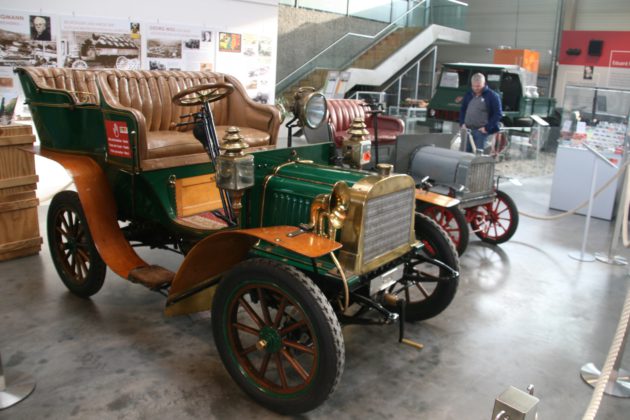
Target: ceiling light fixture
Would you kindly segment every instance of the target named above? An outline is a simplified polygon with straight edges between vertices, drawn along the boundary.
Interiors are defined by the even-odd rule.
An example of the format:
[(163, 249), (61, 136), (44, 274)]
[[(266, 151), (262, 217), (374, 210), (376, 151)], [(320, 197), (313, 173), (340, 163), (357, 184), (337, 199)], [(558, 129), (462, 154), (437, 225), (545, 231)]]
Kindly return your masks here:
[(462, 1), (456, 0), (448, 0), (449, 2), (457, 4), (464, 6), (469, 6), (469, 4)]

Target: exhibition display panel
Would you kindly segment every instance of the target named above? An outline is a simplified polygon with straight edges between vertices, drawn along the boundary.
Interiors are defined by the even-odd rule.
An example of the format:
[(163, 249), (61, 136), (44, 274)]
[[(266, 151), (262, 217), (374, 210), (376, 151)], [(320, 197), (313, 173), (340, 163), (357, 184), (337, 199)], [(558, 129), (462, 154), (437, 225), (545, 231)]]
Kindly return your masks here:
[[(617, 174), (618, 169), (606, 164), (583, 146), (587, 144), (618, 167), (625, 161), (629, 139), (628, 120), (630, 112), (630, 91), (582, 86), (567, 86), (565, 90), (564, 107), (562, 115), (561, 136), (556, 157), (556, 164), (551, 193), (550, 208), (561, 210), (570, 210), (588, 199), (592, 175), (596, 174), (596, 190), (602, 188), (605, 183)], [(596, 197), (593, 204), (593, 217), (612, 220), (619, 183), (616, 179)], [(586, 206), (578, 210), (578, 214), (586, 214)], [(598, 165), (594, 173), (593, 165)]]

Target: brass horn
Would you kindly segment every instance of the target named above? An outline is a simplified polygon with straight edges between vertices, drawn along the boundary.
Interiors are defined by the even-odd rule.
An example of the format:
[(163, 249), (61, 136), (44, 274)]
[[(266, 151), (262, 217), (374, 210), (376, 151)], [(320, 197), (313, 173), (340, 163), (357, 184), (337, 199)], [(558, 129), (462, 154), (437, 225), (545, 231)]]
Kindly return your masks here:
[(338, 181), (334, 187), (330, 197), (328, 214), (329, 230), (328, 234), (329, 238), (334, 240), (335, 236), (337, 230), (342, 228), (347, 217), (350, 203), (350, 188), (344, 181)]

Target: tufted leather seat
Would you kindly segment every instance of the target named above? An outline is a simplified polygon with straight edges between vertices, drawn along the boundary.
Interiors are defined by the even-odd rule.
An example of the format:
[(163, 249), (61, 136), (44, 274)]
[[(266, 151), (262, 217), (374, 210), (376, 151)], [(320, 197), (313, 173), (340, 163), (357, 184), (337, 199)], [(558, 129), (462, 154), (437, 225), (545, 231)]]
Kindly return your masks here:
[[(373, 115), (366, 113), (370, 110), (365, 102), (361, 100), (345, 99), (329, 99), (328, 102), (329, 125), (330, 123), (333, 138), (336, 144), (340, 146), (345, 138), (349, 137), (347, 132), (354, 118), (359, 117), (364, 119), (372, 141), (374, 137)], [(397, 136), (404, 133), (404, 122), (400, 119), (395, 117), (378, 114), (378, 136), (379, 144), (385, 145), (390, 144), (395, 144)]]
[(190, 117), (181, 119), (182, 115), (198, 111), (199, 107), (181, 107), (172, 103), (172, 97), (181, 90), (196, 85), (211, 83), (232, 83), (236, 90), (225, 98), (211, 104), (218, 137), (222, 137), (229, 126), (238, 126), (245, 141), (252, 147), (276, 145), (280, 122), (280, 113), (275, 107), (256, 103), (248, 97), (243, 87), (237, 79), (225, 74), (208, 72), (160, 71), (133, 71), (105, 70), (99, 72), (97, 76), (104, 102), (112, 108), (132, 112), (136, 118), (139, 128), (138, 143), (141, 166), (145, 169), (151, 169), (197, 163), (208, 160), (202, 146), (192, 135), (192, 126), (174, 127), (177, 123), (190, 121)]
[(77, 105), (82, 104), (100, 104), (100, 98), (96, 80), (96, 75), (94, 71), (65, 68), (33, 67), (27, 67), (23, 69), (28, 72), (39, 87), (67, 92), (72, 98)]

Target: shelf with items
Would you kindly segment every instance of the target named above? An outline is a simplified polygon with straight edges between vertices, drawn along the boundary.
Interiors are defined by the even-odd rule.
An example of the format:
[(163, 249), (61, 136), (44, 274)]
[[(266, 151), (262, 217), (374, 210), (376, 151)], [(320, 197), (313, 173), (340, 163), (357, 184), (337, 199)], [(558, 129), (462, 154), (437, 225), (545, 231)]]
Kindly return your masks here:
[(629, 138), (628, 125), (630, 110), (630, 90), (626, 90), (569, 85), (565, 88), (565, 93), (559, 144), (571, 147), (581, 147), (584, 141), (602, 153), (620, 155), (624, 153)]

